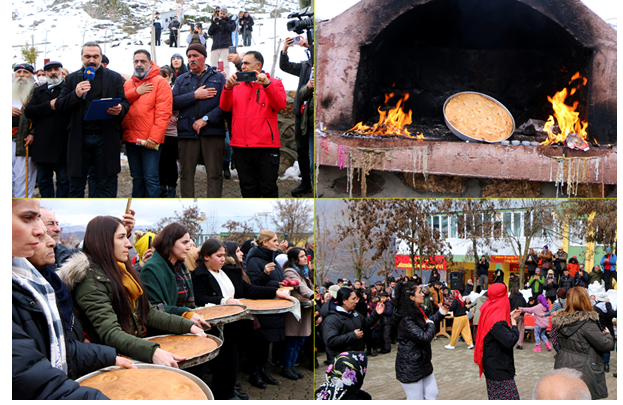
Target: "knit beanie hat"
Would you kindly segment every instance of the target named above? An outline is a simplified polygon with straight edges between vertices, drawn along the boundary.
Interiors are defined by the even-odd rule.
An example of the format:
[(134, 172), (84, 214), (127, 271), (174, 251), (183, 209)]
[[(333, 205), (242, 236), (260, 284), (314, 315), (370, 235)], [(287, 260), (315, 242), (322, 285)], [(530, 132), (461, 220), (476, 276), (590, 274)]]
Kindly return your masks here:
[(189, 45), (186, 52), (188, 55), (188, 51), (193, 50), (194, 50), (201, 54), (205, 57), (207, 57), (207, 53), (206, 48), (202, 45), (198, 43), (193, 43)]

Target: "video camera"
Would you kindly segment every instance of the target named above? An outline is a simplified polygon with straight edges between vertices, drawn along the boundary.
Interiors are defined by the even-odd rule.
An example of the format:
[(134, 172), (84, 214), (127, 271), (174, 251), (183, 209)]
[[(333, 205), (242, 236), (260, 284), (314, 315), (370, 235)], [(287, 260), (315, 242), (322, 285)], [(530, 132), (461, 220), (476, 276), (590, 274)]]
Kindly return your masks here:
[(314, 13), (311, 10), (309, 6), (299, 11), (289, 14), (286, 18), (299, 18), (296, 20), (292, 20), (287, 22), (287, 30), (295, 32), (300, 35), (306, 30), (313, 30), (313, 21), (312, 17)]

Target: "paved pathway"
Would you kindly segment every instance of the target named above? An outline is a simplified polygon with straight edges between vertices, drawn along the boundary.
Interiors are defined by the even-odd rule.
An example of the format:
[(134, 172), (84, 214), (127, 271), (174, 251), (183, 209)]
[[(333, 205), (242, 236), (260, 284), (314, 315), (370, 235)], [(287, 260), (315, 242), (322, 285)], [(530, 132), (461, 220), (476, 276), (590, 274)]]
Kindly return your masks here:
[[(434, 373), (437, 381), (439, 392), (438, 400), (487, 400), (485, 377), (478, 378), (478, 367), (473, 361), (473, 350), (468, 350), (465, 342), (458, 342), (454, 351), (446, 350), (443, 346), (448, 344), (448, 339), (442, 336), (432, 343)], [(400, 383), (395, 379), (395, 358), (397, 345), (392, 345), (391, 353), (369, 358), (368, 369), (362, 389), (369, 393), (373, 400), (405, 400), (406, 397)], [(536, 344), (525, 342), (523, 351), (515, 350), (516, 383), (518, 387), (520, 398), (527, 400), (531, 399), (534, 385), (541, 375), (553, 368), (555, 351), (531, 352)], [(611, 358), (611, 372), (606, 374), (606, 382), (609, 394), (608, 400), (617, 400), (617, 379), (612, 376), (617, 372), (617, 355), (613, 350)], [(324, 375), (327, 366), (321, 362), (326, 358), (324, 353), (319, 353), (319, 360), (321, 367), (315, 371), (315, 388), (325, 381)]]

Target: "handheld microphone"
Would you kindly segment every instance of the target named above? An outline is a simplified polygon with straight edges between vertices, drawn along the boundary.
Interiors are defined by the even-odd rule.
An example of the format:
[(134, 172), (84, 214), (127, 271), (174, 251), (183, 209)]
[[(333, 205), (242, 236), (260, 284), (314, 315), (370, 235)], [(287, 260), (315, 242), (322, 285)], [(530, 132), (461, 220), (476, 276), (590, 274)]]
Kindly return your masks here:
[[(83, 78), (89, 82), (95, 78), (95, 70), (93, 67), (87, 66), (84, 71)], [(82, 99), (86, 99), (87, 92), (84, 92), (82, 96)]]

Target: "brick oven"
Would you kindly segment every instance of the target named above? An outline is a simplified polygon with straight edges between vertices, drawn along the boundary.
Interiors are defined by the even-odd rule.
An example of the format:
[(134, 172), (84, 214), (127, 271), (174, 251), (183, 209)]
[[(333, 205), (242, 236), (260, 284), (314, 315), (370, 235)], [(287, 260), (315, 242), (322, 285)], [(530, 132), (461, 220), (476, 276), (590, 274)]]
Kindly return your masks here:
[[(591, 183), (616, 184), (617, 31), (577, 0), (363, 0), (340, 15), (318, 24), (317, 47), (317, 63), (325, 68), (317, 72), (316, 97), (316, 121), (322, 124), (322, 135), (317, 131), (316, 157), (318, 164), (361, 169), (365, 172), (372, 169), (447, 175), (552, 182), (562, 179)], [(588, 122), (589, 152), (572, 150), (559, 146), (510, 145), (473, 143), (467, 144), (452, 134), (444, 124), (443, 105), (448, 97), (463, 90), (487, 94), (504, 104), (513, 115), (517, 127), (531, 119), (545, 121), (553, 112), (548, 97), (568, 85), (575, 71), (587, 78), (586, 84), (566, 101), (571, 104), (577, 101), (579, 117)], [(407, 127), (413, 132), (422, 133), (425, 140), (381, 138), (350, 138), (342, 135), (358, 122), (375, 123), (387, 93), (409, 94), (403, 108), (412, 111), (413, 122)], [(536, 140), (517, 132), (509, 140), (525, 141)]]

